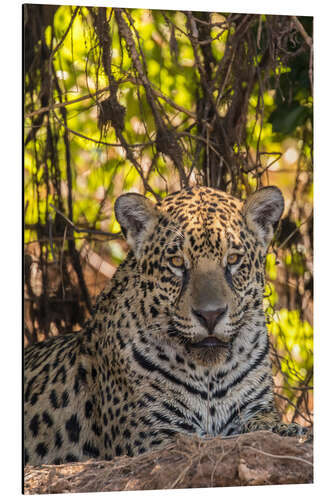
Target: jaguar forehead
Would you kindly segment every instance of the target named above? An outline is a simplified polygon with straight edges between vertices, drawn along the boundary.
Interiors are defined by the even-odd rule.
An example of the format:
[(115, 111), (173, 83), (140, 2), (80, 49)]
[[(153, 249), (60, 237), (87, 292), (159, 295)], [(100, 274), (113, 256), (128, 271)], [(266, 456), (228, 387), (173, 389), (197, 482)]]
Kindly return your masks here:
[(160, 203), (159, 208), (173, 219), (180, 223), (182, 227), (189, 228), (208, 227), (219, 221), (220, 226), (226, 228), (241, 223), (243, 219), (241, 211), (242, 207), (242, 202), (231, 195), (212, 188), (200, 187), (190, 188), (172, 194), (168, 196)]

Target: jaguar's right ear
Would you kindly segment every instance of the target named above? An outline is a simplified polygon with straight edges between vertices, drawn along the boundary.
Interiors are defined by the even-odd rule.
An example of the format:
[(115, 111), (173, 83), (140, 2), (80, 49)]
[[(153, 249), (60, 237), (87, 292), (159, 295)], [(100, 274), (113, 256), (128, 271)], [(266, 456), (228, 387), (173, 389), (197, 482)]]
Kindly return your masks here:
[(131, 248), (138, 259), (142, 246), (142, 245), (149, 233), (150, 233), (157, 222), (158, 214), (156, 209), (151, 201), (140, 194), (132, 193), (128, 193), (120, 196), (115, 203), (115, 212), (116, 218), (120, 225), (128, 244)]

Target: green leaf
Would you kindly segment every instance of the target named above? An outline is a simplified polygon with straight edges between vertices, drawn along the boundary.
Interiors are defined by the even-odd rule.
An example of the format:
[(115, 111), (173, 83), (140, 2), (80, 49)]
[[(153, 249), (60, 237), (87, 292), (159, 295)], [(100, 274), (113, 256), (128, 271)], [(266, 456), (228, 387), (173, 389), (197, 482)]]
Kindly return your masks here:
[(273, 132), (278, 133), (282, 133), (288, 135), (295, 131), (296, 127), (305, 124), (306, 120), (312, 116), (312, 112), (308, 107), (300, 105), (297, 101), (293, 101), (290, 106), (281, 106), (274, 110), (271, 114), (268, 120), (272, 125)]

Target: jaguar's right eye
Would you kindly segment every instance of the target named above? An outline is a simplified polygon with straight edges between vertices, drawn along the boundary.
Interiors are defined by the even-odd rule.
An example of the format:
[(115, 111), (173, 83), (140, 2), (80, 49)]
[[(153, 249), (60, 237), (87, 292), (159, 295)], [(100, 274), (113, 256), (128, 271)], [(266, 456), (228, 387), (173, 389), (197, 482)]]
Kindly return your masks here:
[(179, 269), (184, 267), (185, 263), (183, 258), (179, 256), (174, 256), (169, 259), (169, 261), (170, 265), (175, 268)]

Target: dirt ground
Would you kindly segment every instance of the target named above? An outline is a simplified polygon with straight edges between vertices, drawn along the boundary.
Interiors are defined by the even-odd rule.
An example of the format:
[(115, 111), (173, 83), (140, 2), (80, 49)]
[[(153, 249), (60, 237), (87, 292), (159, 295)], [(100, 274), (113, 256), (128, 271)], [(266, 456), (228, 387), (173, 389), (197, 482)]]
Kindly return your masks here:
[(24, 494), (33, 494), (144, 490), (183, 488), (195, 488), (254, 485), (301, 484), (313, 482), (313, 455), (312, 442), (303, 442), (298, 438), (281, 437), (265, 430), (228, 438), (218, 438), (204, 439), (182, 436), (162, 450), (146, 453), (137, 457), (119, 457), (109, 461), (99, 461), (91, 460), (87, 462), (61, 465), (27, 466), (24, 472)]

